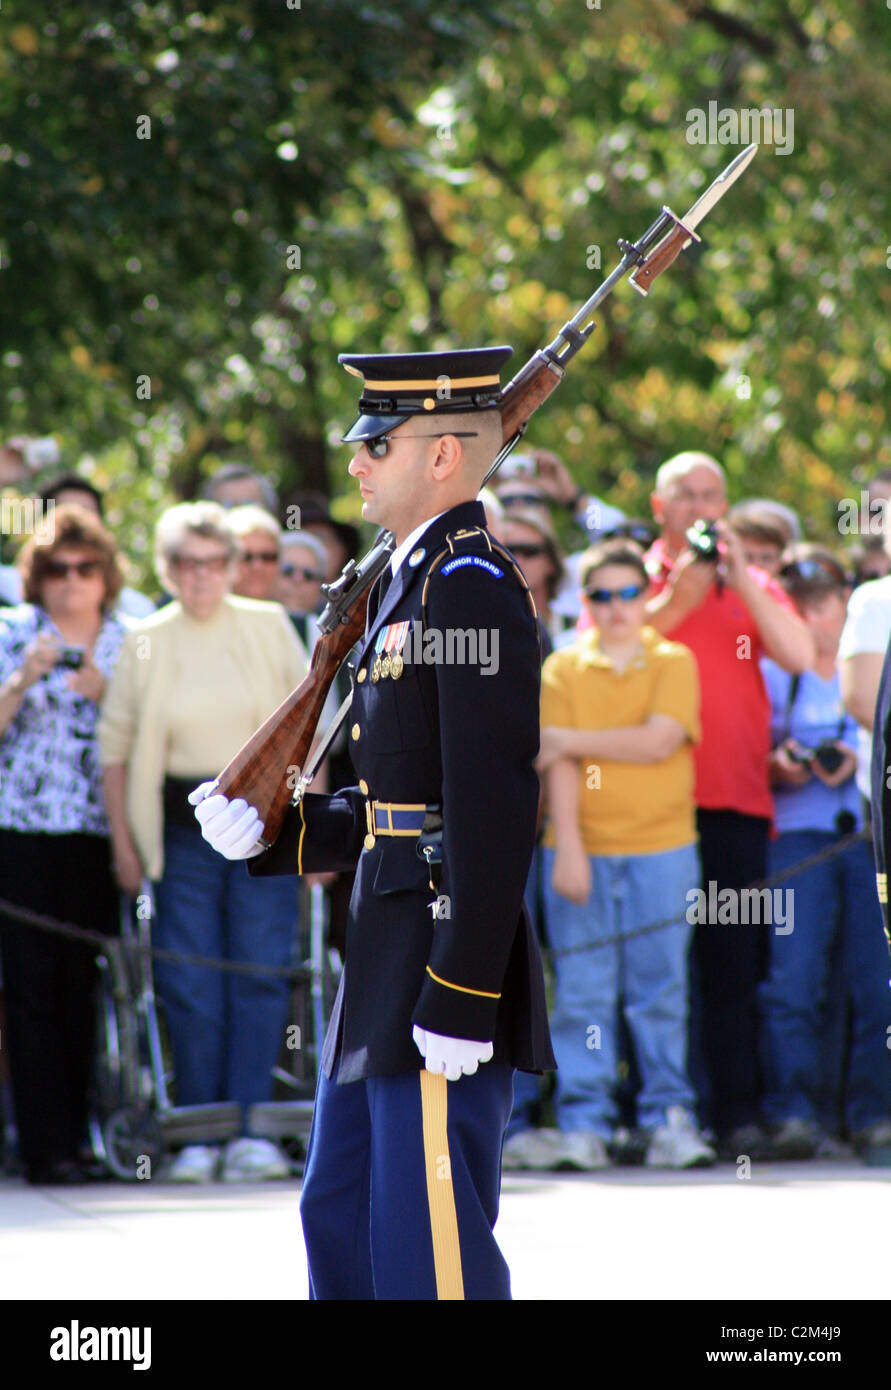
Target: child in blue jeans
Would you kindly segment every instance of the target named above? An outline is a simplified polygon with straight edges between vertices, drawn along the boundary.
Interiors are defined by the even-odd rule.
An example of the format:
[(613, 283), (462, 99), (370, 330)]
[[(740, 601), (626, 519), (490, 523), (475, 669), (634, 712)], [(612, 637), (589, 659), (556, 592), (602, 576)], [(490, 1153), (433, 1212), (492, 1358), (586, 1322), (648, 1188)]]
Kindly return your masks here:
[[(647, 1164), (677, 1168), (710, 1165), (716, 1157), (697, 1131), (687, 1067), (687, 956), (692, 927), (687, 908), (699, 884), (693, 797), (694, 773), (691, 746), (699, 737), (699, 690), (695, 661), (689, 650), (644, 625), (649, 583), (641, 550), (630, 541), (605, 541), (587, 550), (580, 567), (585, 615), (591, 624), (573, 644), (550, 655), (542, 671), (542, 754), (549, 815), (542, 864), (549, 940), (555, 955), (555, 1000), (550, 1025), (558, 1066), (555, 1105), (559, 1131), (528, 1131), (505, 1146), (506, 1166), (601, 1168), (608, 1163), (607, 1147), (617, 1119), (613, 1096), (617, 1075), (620, 1000), (633, 1041), (642, 1084), (638, 1100), (638, 1123), (648, 1133)], [(675, 923), (647, 935), (637, 930), (674, 915)]]

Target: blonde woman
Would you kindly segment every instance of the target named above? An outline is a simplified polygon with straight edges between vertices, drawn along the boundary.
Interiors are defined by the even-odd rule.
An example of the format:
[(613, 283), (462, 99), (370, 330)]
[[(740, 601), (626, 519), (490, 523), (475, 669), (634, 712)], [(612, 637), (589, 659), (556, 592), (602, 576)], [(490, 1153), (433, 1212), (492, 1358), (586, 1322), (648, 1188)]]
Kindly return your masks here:
[[(306, 674), (307, 654), (281, 605), (231, 595), (240, 551), (226, 512), (215, 502), (179, 504), (162, 515), (156, 529), (155, 560), (158, 577), (176, 600), (136, 626), (128, 635), (104, 702), (99, 737), (117, 881), (128, 894), (137, 895), (144, 874), (154, 881), (158, 919), (155, 943), (166, 948), (278, 967), (290, 964), (296, 925), (296, 892), (291, 879), (258, 880), (212, 851), (202, 837), (186, 795), (200, 781), (213, 777)], [(237, 1101), (244, 1109), (271, 1096), (272, 1074), (287, 1022), (288, 989), (286, 980), (159, 963), (155, 976), (170, 1030), (178, 1105)], [(232, 1181), (288, 1175), (287, 1163), (273, 1144), (243, 1135), (225, 1147), (221, 1176)], [(177, 1156), (168, 1175), (178, 1181), (204, 1181), (214, 1176), (221, 1155), (208, 1145), (190, 1145)]]

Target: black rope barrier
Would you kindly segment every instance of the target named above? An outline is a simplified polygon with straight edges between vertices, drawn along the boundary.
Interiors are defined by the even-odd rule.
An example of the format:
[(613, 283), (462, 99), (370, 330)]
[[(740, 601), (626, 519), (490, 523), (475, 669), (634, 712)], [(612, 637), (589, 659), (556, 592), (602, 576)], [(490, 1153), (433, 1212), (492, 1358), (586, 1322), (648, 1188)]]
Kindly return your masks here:
[[(153, 958), (173, 963), (217, 970), (230, 973), (293, 979), (300, 977), (301, 971), (308, 977), (310, 972), (304, 967), (273, 967), (251, 962), (227, 960), (151, 946), (150, 953)], [(107, 951), (110, 942), (121, 941), (120, 937), (62, 922), (0, 898), (0, 917), (5, 916), (21, 924), (95, 946), (97, 950)], [(844, 836), (831, 845), (775, 874), (733, 892), (757, 892), (774, 887), (870, 838), (870, 830), (864, 829)], [(670, 916), (623, 933), (597, 938), (565, 948), (543, 947), (543, 954), (552, 959), (616, 945), (678, 925), (680, 920), (677, 912)]]

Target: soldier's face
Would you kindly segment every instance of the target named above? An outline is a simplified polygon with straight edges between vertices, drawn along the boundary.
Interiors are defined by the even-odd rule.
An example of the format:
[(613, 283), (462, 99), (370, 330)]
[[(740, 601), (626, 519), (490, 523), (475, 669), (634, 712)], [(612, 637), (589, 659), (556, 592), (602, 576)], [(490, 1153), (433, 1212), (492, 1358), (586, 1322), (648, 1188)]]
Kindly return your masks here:
[(431, 480), (431, 464), (436, 455), (437, 439), (424, 437), (423, 422), (410, 419), (387, 433), (390, 443), (386, 455), (379, 459), (373, 458), (363, 444), (350, 463), (347, 471), (359, 481), (363, 519), (392, 530), (399, 542), (428, 514), (432, 495)]

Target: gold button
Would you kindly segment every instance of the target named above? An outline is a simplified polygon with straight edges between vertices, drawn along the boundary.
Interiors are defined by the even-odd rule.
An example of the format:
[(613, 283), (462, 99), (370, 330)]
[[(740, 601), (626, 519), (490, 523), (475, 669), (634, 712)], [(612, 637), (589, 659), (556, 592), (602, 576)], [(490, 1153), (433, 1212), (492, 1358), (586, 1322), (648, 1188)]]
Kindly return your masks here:
[(354, 741), (358, 740), (360, 736), (360, 727), (358, 723), (355, 723), (352, 727), (351, 732), (351, 736)]
[(364, 846), (367, 850), (375, 846), (375, 836), (369, 832), (364, 838)]
[(363, 779), (360, 779), (359, 784), (359, 788), (363, 795), (368, 795), (369, 789), (367, 782)]
[(357, 683), (363, 683), (367, 676), (367, 668), (362, 667), (358, 672), (357, 677)]

